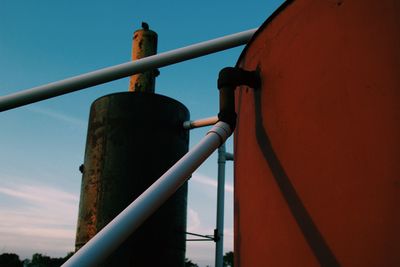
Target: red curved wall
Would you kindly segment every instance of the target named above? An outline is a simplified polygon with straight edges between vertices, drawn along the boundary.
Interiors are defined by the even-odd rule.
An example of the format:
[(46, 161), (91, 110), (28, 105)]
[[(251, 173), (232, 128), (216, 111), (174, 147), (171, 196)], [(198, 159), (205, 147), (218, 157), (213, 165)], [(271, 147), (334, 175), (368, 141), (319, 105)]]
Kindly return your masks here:
[(247, 70), (258, 70), (262, 77), (262, 86), (256, 91), (241, 86), (236, 92), (238, 124), (235, 136), (235, 267), (272, 266), (400, 266), (400, 2), (396, 0), (324, 0), (297, 0), (289, 4), (271, 20), (266, 22), (239, 59), (238, 65)]

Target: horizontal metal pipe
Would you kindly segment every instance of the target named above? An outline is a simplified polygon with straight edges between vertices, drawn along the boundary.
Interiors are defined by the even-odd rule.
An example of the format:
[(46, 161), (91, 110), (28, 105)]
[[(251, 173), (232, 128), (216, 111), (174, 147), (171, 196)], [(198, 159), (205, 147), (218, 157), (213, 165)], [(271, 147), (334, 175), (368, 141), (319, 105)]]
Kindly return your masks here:
[(231, 132), (228, 124), (224, 122), (218, 122), (199, 143), (175, 164), (143, 193), (87, 243), (79, 250), (66, 262), (61, 266), (68, 267), (83, 267), (96, 266), (102, 262), (151, 215), (181, 186), (200, 165), (203, 162), (230, 136)]
[(204, 238), (206, 239), (186, 239), (186, 241), (215, 241), (212, 239), (208, 239)]
[(183, 124), (184, 129), (191, 129), (196, 128), (213, 125), (218, 121), (218, 116), (213, 116), (215, 117), (210, 117), (202, 119), (190, 121), (185, 121)]
[(69, 78), (44, 85), (21, 91), (6, 96), (0, 97), (0, 112), (47, 99), (76, 91), (122, 78), (153, 69), (162, 67), (227, 49), (246, 44), (250, 40), (256, 29), (249, 30), (229, 35), (177, 49), (151, 56), (142, 59), (121, 64), (98, 70)]
[(214, 237), (209, 235), (204, 235), (188, 232), (185, 233), (188, 235), (189, 235), (201, 237), (211, 239), (212, 239), (213, 241)]
[(232, 153), (226, 152), (225, 157), (226, 160), (229, 161), (233, 161), (234, 159), (234, 154)]

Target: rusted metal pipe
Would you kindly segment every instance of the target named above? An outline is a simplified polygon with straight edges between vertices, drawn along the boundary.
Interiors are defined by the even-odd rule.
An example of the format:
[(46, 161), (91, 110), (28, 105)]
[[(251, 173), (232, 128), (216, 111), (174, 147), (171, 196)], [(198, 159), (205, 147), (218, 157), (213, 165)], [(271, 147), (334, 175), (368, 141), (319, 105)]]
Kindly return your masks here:
[[(133, 37), (132, 48), (132, 61), (134, 61), (150, 56), (157, 54), (157, 42), (158, 38), (157, 33), (149, 29), (148, 23), (142, 22), (142, 29), (136, 30)], [(136, 92), (146, 92), (155, 93), (155, 79), (159, 73), (157, 69), (136, 74), (131, 76), (130, 80), (129, 91)]]
[(218, 117), (216, 116), (212, 117), (210, 117), (202, 119), (190, 121), (185, 121), (183, 124), (183, 128), (186, 129), (200, 128), (201, 127), (213, 125), (218, 121)]

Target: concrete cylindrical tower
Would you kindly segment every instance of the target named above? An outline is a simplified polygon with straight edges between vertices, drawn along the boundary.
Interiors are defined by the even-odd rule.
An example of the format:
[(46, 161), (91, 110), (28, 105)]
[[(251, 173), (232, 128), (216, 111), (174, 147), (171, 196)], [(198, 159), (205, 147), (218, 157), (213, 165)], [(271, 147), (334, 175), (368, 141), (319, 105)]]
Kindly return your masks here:
[[(165, 96), (154, 94), (125, 92), (108, 95), (96, 100), (91, 107), (84, 164), (76, 244), (77, 250), (92, 237), (147, 188), (171, 166), (187, 152), (189, 139), (188, 130), (183, 130), (182, 123), (189, 119), (189, 112), (181, 103)], [(124, 243), (120, 247), (108, 260), (103, 266), (184, 266), (186, 220), (187, 184), (184, 184), (177, 192)]]

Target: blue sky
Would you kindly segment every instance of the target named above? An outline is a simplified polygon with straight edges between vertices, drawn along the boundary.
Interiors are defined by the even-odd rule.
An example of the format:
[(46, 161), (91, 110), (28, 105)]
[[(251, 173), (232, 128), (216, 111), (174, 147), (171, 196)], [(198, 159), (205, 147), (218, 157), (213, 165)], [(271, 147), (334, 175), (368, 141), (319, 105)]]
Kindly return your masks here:
[[(101, 68), (129, 61), (130, 57), (132, 34), (145, 21), (159, 34), (158, 53), (233, 33), (258, 27), (284, 1), (114, 1), (40, 0), (34, 1), (2, 0), (0, 4), (0, 96)], [(53, 256), (63, 256), (73, 249), (78, 208), (81, 175), (77, 167), (83, 162), (88, 116), (90, 104), (99, 97), (110, 93), (128, 90), (128, 78), (113, 82), (9, 111), (0, 114), (0, 252), (14, 252), (25, 258), (37, 252)], [(189, 108), (192, 119), (214, 116), (218, 111), (217, 75), (221, 68), (234, 65), (243, 47), (239, 47), (220, 53), (162, 68), (156, 84), (156, 92), (177, 99)], [(191, 178), (189, 193), (188, 231), (211, 235), (215, 225), (217, 163), (215, 154)], [(233, 177), (232, 163), (227, 163), (225, 251), (233, 250)], [(193, 242), (187, 246), (187, 256), (202, 266), (214, 264), (214, 244), (207, 242)], [(191, 146), (197, 143), (207, 130), (198, 129), (191, 132)], [(232, 151), (232, 142), (228, 141), (228, 150)]]

